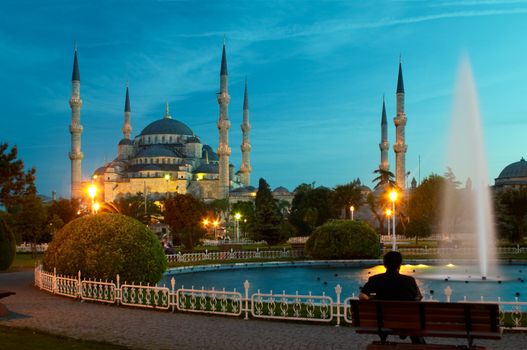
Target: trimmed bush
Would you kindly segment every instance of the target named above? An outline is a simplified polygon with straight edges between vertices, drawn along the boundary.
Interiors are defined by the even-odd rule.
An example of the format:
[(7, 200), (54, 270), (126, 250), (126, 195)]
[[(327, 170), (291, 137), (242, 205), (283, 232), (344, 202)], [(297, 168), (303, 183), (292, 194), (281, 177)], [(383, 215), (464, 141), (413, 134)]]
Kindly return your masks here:
[(379, 247), (379, 237), (375, 232), (367, 223), (362, 221), (340, 220), (332, 220), (316, 228), (306, 242), (306, 252), (315, 259), (354, 259), (375, 258), (379, 257), (380, 252)]
[(96, 215), (85, 216), (72, 221), (66, 225), (55, 234), (44, 256), (43, 266), (46, 270), (51, 271), (56, 268), (58, 274), (75, 275), (80, 271), (87, 278), (115, 280), (118, 273), (122, 282), (158, 283), (167, 266), (166, 258), (158, 238), (142, 223), (130, 217), (119, 214), (104, 213)]
[(0, 271), (7, 270), (12, 264), (14, 260), (16, 253), (16, 242), (15, 237), (13, 233), (4, 220), (0, 217)]

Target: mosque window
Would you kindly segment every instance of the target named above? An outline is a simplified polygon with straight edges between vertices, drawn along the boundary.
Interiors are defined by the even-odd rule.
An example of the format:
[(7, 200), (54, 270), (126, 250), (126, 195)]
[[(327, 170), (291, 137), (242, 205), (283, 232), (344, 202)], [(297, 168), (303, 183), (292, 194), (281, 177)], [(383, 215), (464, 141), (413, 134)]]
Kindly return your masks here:
[(155, 136), (155, 141), (153, 142), (158, 143), (158, 136)]
[(163, 134), (162, 139), (162, 143), (165, 143), (165, 137)]
[(151, 138), (149, 135), (147, 141), (149, 143), (151, 143)]
[(169, 136), (169, 142), (172, 143), (173, 137), (171, 136)]

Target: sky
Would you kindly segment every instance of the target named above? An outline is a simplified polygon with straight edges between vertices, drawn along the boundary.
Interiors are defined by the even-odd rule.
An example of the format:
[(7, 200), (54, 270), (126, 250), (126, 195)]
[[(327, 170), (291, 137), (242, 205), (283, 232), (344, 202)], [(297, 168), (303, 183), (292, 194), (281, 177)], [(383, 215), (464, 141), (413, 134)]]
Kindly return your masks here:
[[(248, 79), (250, 104), (252, 185), (263, 176), (272, 188), (284, 186), (292, 190), (302, 182), (331, 187), (359, 178), (369, 187), (380, 161), (379, 143), (382, 100), (385, 95), (389, 126), (389, 143), (394, 144), (395, 93), (399, 60), (402, 56), (407, 115), (406, 138), (406, 167), (418, 181), (432, 173), (443, 174), (446, 169), (445, 154), (460, 58), (467, 55), (471, 63), (479, 100), (490, 185), (505, 166), (526, 155), (527, 73), (525, 34), (527, 30), (527, 1), (513, 0), (447, 1), (291, 1), (273, 0), (233, 1), (188, 1), (184, 0), (134, 1), (45, 1), (3, 0), (0, 6), (0, 142), (16, 145), (26, 165), (36, 167), (38, 192), (49, 196), (53, 190), (61, 196), (69, 197), (70, 167), (69, 161), (71, 112), (69, 105), (74, 44), (78, 49), (83, 107), (81, 111), (83, 164), (83, 177), (87, 180), (95, 169), (116, 156), (118, 142), (122, 137), (123, 113), (126, 82), (130, 89), (133, 135), (137, 135), (148, 124), (164, 116), (165, 101), (169, 103), (172, 116), (188, 125), (202, 141), (216, 148), (218, 144), (217, 123), (219, 112), (215, 94), (218, 90), (222, 43), (226, 42), (231, 102), (229, 107), (231, 162), (239, 169), (244, 79)], [(389, 158), (391, 171), (395, 169), (395, 157), (391, 147)]]

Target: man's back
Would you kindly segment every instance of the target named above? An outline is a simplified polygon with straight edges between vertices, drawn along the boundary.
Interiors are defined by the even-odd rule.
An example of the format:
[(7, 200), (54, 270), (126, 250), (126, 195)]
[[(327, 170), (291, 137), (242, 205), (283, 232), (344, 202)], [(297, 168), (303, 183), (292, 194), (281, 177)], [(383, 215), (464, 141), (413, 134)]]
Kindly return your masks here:
[(422, 296), (414, 278), (409, 276), (399, 274), (397, 270), (388, 272), (370, 277), (368, 281), (360, 291), (372, 298), (380, 300), (421, 300)]

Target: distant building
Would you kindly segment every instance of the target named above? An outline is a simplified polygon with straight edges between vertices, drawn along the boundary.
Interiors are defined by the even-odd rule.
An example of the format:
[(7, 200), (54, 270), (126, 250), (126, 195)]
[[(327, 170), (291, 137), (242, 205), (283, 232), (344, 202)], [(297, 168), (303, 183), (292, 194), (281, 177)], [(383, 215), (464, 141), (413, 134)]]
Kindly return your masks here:
[(520, 161), (512, 163), (506, 166), (495, 180), (494, 188), (497, 190), (512, 189), (517, 189), (527, 187), (527, 161), (522, 157)]
[[(216, 95), (219, 106), (219, 116), (217, 124), (219, 135), (219, 147), (215, 150), (204, 142), (184, 123), (171, 117), (167, 102), (164, 117), (147, 125), (137, 136), (132, 138), (131, 109), (129, 90), (127, 85), (124, 109), (123, 137), (118, 143), (118, 152), (116, 158), (96, 169), (91, 179), (98, 185), (100, 198), (106, 202), (111, 202), (120, 197), (146, 193), (152, 198), (159, 198), (171, 193), (189, 193), (203, 200), (209, 200), (227, 198), (232, 190), (235, 197), (238, 193), (237, 189), (247, 187), (249, 193), (253, 189), (250, 185), (250, 174), (252, 170), (250, 163), (251, 145), (249, 141), (250, 126), (247, 82), (245, 83), (242, 130), (243, 138), (241, 143), (242, 161), (239, 171), (228, 161), (231, 151), (229, 144), (228, 131), (230, 127), (228, 112), (230, 97), (228, 90), (228, 75), (225, 45), (223, 45), (220, 73), (220, 91)], [(72, 110), (72, 122), (70, 127), (71, 139), (71, 194), (75, 199), (83, 196), (81, 179), (83, 154), (81, 150), (81, 136), (83, 129), (80, 123), (80, 110), (83, 104), (80, 95), (80, 79), (77, 49), (75, 49), (70, 105)]]

